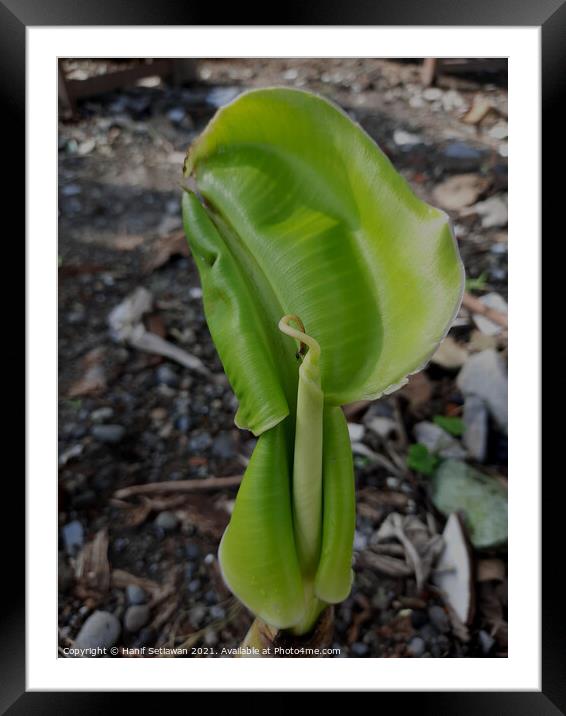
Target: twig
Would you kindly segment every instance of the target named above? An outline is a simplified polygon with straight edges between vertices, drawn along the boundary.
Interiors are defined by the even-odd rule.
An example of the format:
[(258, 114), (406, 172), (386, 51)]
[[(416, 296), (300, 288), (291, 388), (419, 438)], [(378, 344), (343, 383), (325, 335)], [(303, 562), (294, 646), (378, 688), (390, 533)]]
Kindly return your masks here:
[(114, 496), (118, 499), (123, 499), (134, 495), (147, 494), (154, 494), (162, 492), (195, 492), (228, 488), (238, 486), (243, 478), (242, 474), (237, 476), (219, 477), (214, 477), (203, 479), (172, 481), (167, 481), (130, 486), (116, 491)]
[(475, 297), (468, 293), (464, 293), (462, 305), (473, 313), (482, 315), (505, 329), (508, 329), (508, 316), (501, 312), (487, 306)]

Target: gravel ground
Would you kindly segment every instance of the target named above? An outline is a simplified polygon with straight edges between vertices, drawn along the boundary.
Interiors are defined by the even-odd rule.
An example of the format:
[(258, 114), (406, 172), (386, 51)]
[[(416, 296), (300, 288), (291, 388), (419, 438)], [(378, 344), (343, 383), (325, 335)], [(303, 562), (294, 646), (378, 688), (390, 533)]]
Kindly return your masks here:
[[(255, 443), (253, 435), (234, 428), (235, 403), (205, 323), (197, 273), (180, 234), (179, 189), (184, 152), (218, 107), (249, 86), (290, 85), (317, 91), (339, 103), (376, 140), (421, 197), (450, 210), (473, 295), (497, 294), (495, 308), (504, 309), (507, 283), (506, 193), (507, 189), (506, 90), (499, 77), (442, 77), (439, 87), (422, 88), (418, 63), (375, 60), (202, 60), (193, 86), (173, 87), (157, 81), (83, 102), (76, 118), (60, 121), (59, 148), (59, 487), (59, 653), (65, 657), (71, 647), (119, 646), (118, 656), (134, 656), (133, 647), (173, 649), (186, 648), (188, 656), (222, 656), (221, 648), (237, 648), (251, 622), (250, 615), (235, 601), (222, 582), (216, 557), (217, 544), (227, 523), (238, 487), (189, 492), (167, 491), (117, 496), (117, 491), (140, 484), (241, 476)], [(501, 416), (490, 394), (478, 402), (483, 431), (473, 433), (468, 419), (473, 406), (462, 375), (494, 351), (500, 361), (506, 358), (506, 332), (481, 325), (463, 308), (449, 336), (454, 354), (433, 363), (398, 393), (372, 404), (349, 407), (359, 500), (352, 596), (336, 608), (335, 644), (343, 657), (414, 657), (506, 656), (506, 548), (497, 543), (473, 547), (475, 615), (466, 626), (455, 617), (429, 573), (423, 582), (403, 561), (401, 546), (380, 538), (379, 529), (391, 515), (419, 521), (429, 540), (442, 531), (446, 518), (432, 495), (430, 478), (406, 463), (411, 444), (425, 442), (436, 415), (465, 419), (467, 432), (442, 448), (438, 458), (455, 458), (481, 470), (495, 485), (507, 485), (507, 439)], [(147, 330), (199, 358), (209, 370), (208, 376), (112, 339), (108, 325), (109, 313), (140, 286), (150, 292), (153, 304), (143, 319)], [(96, 62), (72, 61), (68, 66), (76, 73), (94, 71)], [(480, 116), (483, 100), (490, 108), (474, 123), (473, 110)]]

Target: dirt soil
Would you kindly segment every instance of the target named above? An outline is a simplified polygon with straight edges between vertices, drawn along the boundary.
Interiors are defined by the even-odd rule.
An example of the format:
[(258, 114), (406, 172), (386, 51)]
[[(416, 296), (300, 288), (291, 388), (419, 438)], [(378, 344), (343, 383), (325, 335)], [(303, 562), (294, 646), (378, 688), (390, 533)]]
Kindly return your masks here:
[[(239, 646), (252, 620), (223, 584), (215, 554), (237, 492), (237, 486), (188, 492), (169, 490), (147, 494), (116, 495), (123, 488), (157, 482), (172, 483), (241, 475), (255, 443), (253, 436), (234, 427), (235, 402), (205, 322), (197, 272), (180, 233), (180, 190), (184, 152), (218, 107), (246, 88), (275, 85), (295, 86), (319, 92), (341, 105), (376, 141), (421, 197), (434, 204), (447, 203), (467, 272), (469, 289), (477, 298), (491, 291), (507, 299), (507, 226), (500, 214), (507, 192), (506, 89), (502, 76), (443, 75), (434, 88), (423, 88), (417, 61), (326, 60), (200, 60), (197, 81), (178, 88), (153, 78), (129, 89), (82, 101), (74, 118), (61, 118), (59, 140), (59, 528), (59, 654), (64, 657), (93, 611), (104, 612), (120, 656), (132, 656), (127, 647), (186, 648), (188, 656), (222, 656), (221, 649)], [(506, 547), (474, 549), (475, 616), (467, 626), (457, 620), (431, 578), (418, 585), (413, 571), (375, 560), (378, 530), (390, 513), (418, 518), (432, 536), (441, 532), (447, 519), (432, 503), (428, 476), (407, 466), (408, 447), (416, 441), (414, 426), (437, 416), (463, 417), (464, 396), (456, 382), (461, 365), (432, 364), (399, 392), (370, 405), (352, 406), (348, 411), (353, 433), (359, 507), (355, 546), (354, 583), (350, 598), (336, 608), (335, 646), (343, 657), (506, 657)], [(144, 318), (145, 328), (199, 358), (211, 372), (209, 376), (113, 339), (108, 326), (109, 313), (139, 286), (151, 292), (153, 304)], [(502, 485), (507, 481), (507, 445), (505, 433), (490, 414), (484, 455), (463, 458)], [(449, 336), (469, 355), (490, 347), (506, 358), (506, 333), (483, 334), (463, 308)], [(461, 174), (475, 176), (471, 199), (464, 204), (445, 181)], [(76, 76), (99, 70), (98, 63), (82, 60), (67, 63)], [(500, 203), (485, 211), (475, 205), (494, 198)], [(471, 112), (481, 113), (483, 100), (490, 106), (476, 122)], [(403, 553), (389, 542), (389, 557)], [(83, 635), (78, 642), (97, 644)]]

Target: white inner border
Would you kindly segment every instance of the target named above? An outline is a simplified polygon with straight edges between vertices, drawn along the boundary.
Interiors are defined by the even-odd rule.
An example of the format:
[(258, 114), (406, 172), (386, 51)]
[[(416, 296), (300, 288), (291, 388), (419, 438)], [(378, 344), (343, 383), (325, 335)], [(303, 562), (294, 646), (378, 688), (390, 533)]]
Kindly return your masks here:
[[(539, 344), (540, 148), (540, 28), (382, 28), (271, 28), (103, 27), (27, 28), (27, 226), (28, 394), (27, 553), (27, 690), (248, 690), (252, 689), (497, 690), (540, 690), (540, 597)], [(505, 659), (309, 659), (306, 665), (303, 659), (57, 659), (56, 512), (57, 420), (57, 62), (59, 57), (227, 57), (340, 57), (476, 57), (505, 56), (509, 57), (509, 348), (509, 532), (509, 657)]]

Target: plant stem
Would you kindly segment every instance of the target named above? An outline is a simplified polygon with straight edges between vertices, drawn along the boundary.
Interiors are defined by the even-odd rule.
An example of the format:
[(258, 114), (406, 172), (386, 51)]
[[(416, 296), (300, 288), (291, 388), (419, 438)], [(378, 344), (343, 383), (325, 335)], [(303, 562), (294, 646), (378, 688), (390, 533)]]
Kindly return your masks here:
[[(293, 504), (294, 529), (299, 563), (307, 583), (313, 579), (320, 556), (322, 524), (322, 457), (324, 396), (321, 387), (319, 360), (320, 356), (319, 343), (303, 331), (295, 329), (288, 324), (290, 320), (304, 326), (296, 316), (284, 316), (278, 325), (283, 332), (295, 338), (301, 345), (306, 344), (309, 349), (300, 366), (297, 403), (292, 492)], [(309, 591), (314, 596), (314, 591), (310, 586), (306, 592), (307, 603), (311, 602)]]
[[(241, 646), (256, 649), (258, 653), (252, 654), (240, 654), (244, 657), (256, 656), (261, 658), (272, 657), (315, 657), (322, 656), (315, 651), (329, 647), (332, 643), (334, 628), (334, 610), (331, 605), (322, 611), (311, 627), (308, 634), (296, 635), (288, 631), (278, 631), (258, 618), (255, 619), (246, 636)], [(314, 654), (309, 650), (315, 650)]]

